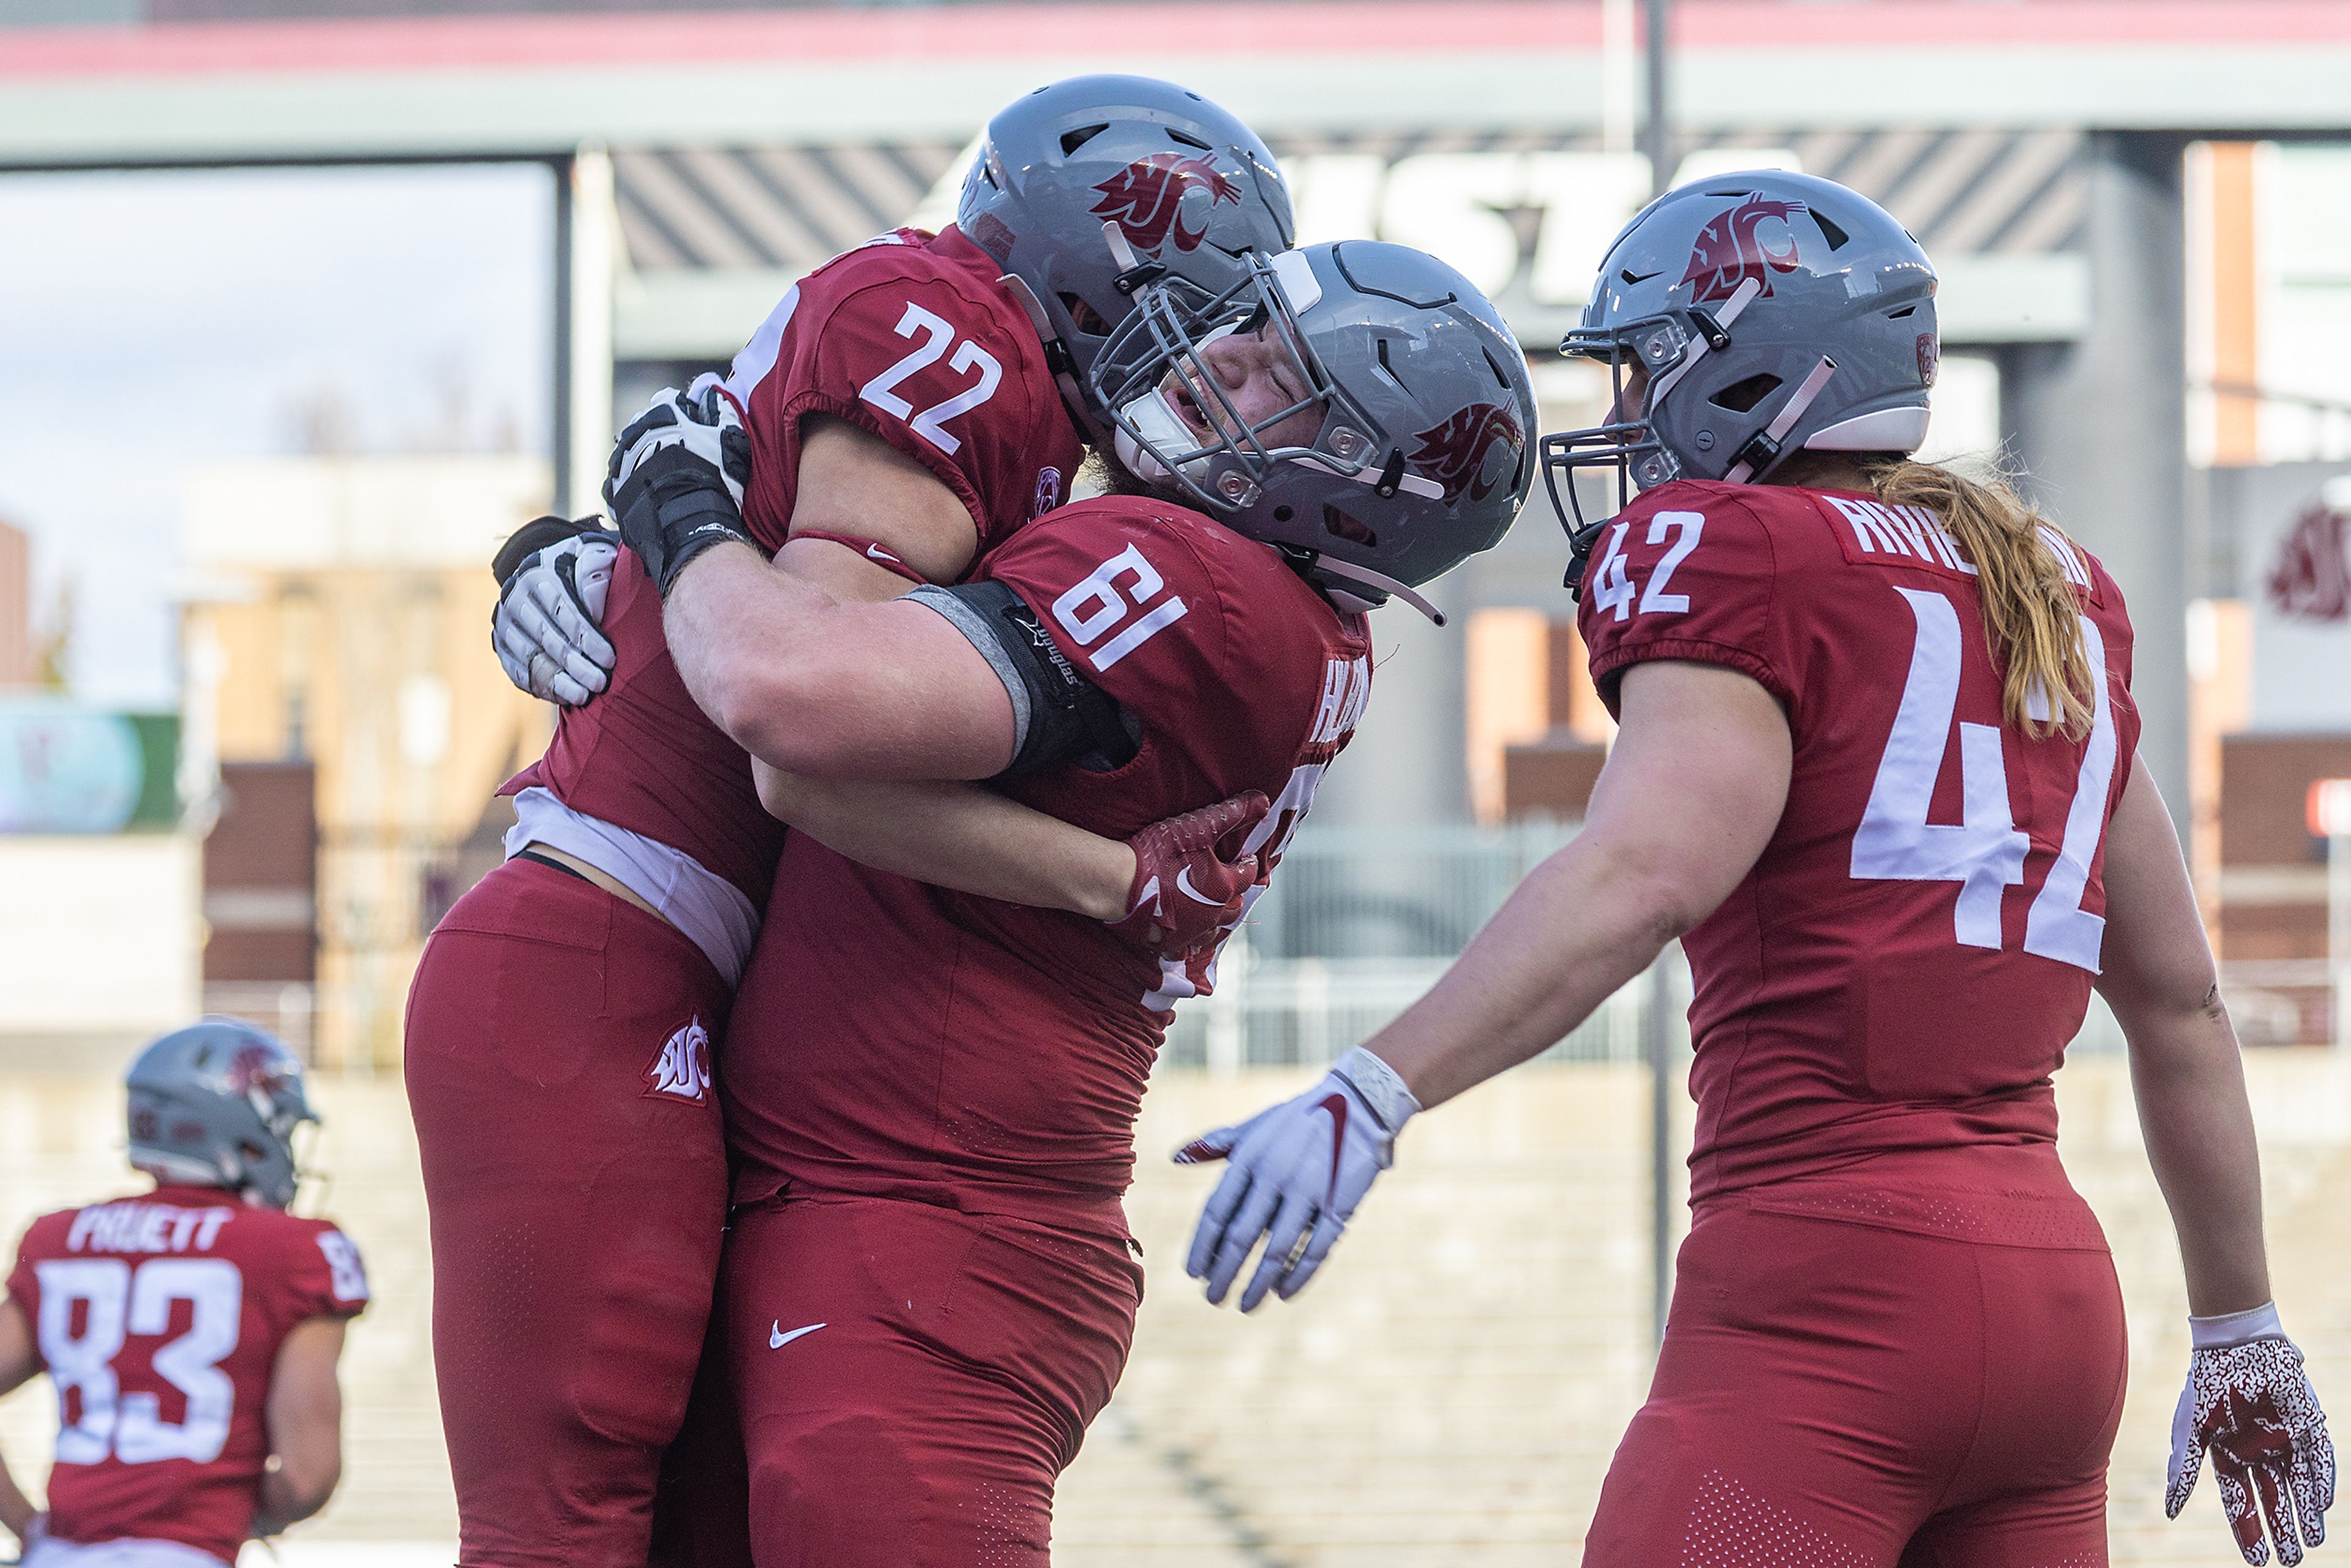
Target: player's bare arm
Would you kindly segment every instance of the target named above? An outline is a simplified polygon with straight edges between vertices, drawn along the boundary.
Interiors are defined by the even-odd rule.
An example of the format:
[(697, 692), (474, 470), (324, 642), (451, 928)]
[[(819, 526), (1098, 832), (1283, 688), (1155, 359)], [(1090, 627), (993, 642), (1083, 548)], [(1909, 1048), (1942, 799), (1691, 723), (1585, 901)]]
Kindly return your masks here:
[(1708, 915), (1744, 878), (1770, 840), (1785, 800), (1792, 751), (1787, 724), (1775, 699), (1755, 680), (1720, 666), (1656, 661), (1635, 666), (1623, 678), (1623, 726), (1593, 792), (1584, 831), (1531, 874), (1426, 998), (1368, 1043), (1403, 1076), (1424, 1108), (1439, 1103), (1546, 1049), (1653, 961), (1662, 947)]
[[(11, 1298), (0, 1297), (0, 1396), (5, 1396), (39, 1374), (43, 1368), (31, 1326), (22, 1307)], [(21, 1542), (26, 1538), (39, 1512), (15, 1482), (6, 1467), (4, 1456), (0, 1456), (0, 1523)]]
[(2334, 1500), (2335, 1460), (2319, 1403), (2272, 1299), (2263, 1238), (2259, 1157), (2239, 1051), (2171, 820), (2143, 759), (2137, 758), (2109, 826), (2105, 859), (2106, 921), (2098, 988), (2124, 1028), (2145, 1145), (2179, 1237), (2190, 1310), (2191, 1364), (2175, 1419), (2165, 1511), (2176, 1518), (2188, 1502), (2209, 1448), (2224, 1512), (2249, 1563), (2266, 1557), (2263, 1518), (2283, 1563), (2325, 1540), (2324, 1515)]
[[(794, 538), (818, 535), (863, 541), (893, 556), (921, 581), (951, 582), (966, 574), (978, 548), (977, 526), (964, 501), (933, 471), (878, 436), (839, 419), (814, 414), (801, 421), (798, 489), (791, 515), (790, 532)], [(890, 597), (905, 590), (904, 573), (901, 573), (893, 591), (871, 597)]]
[(984, 658), (941, 619), (914, 605), (862, 603), (772, 566), (751, 540), (740, 507), (750, 461), (738, 414), (712, 377), (687, 392), (664, 392), (617, 442), (606, 494), (626, 545), (637, 553), (663, 599), (664, 637), (690, 695), (728, 737), (773, 767), (833, 778), (986, 778), (1001, 770), (1013, 758), (1014, 723), (1010, 703)]
[(2107, 896), (2103, 967), (2095, 984), (2124, 1029), (2147, 1155), (2178, 1230), (2191, 1313), (2206, 1317), (2257, 1308), (2272, 1299), (2263, 1242), (2260, 1166), (2236, 1036), (2216, 986), (2216, 972), (2171, 820), (2143, 760), (2137, 758), (2110, 825), (2105, 871)]
[[(837, 779), (983, 779), (999, 773), (1012, 760), (1015, 735), (1010, 700), (987, 663), (951, 624), (917, 604), (844, 602), (822, 588), (775, 570), (748, 545), (731, 543), (707, 551), (688, 565), (667, 596), (664, 628), (689, 691), (718, 727), (757, 758), (786, 771)], [(735, 652), (761, 650), (749, 670), (710, 680)]]
[(252, 1530), (256, 1537), (271, 1536), (320, 1511), (331, 1498), (341, 1474), (340, 1421), (342, 1401), (336, 1370), (345, 1338), (346, 1319), (319, 1316), (294, 1326), (280, 1346), (274, 1365), (265, 1416), (272, 1457), (260, 1482), (259, 1506)]
[(1176, 1156), (1184, 1163), (1230, 1160), (1196, 1228), (1186, 1269), (1221, 1303), (1262, 1236), (1266, 1250), (1240, 1303), (1251, 1311), (1272, 1291), (1288, 1299), (1309, 1281), (1392, 1153), (1403, 1121), (1540, 1053), (1652, 962), (1666, 944), (1700, 922), (1740, 883), (1770, 841), (1785, 801), (1792, 758), (1790, 730), (1776, 700), (1753, 678), (1720, 666), (1667, 661), (1638, 664), (1624, 675), (1621, 730), (1593, 794), (1583, 831), (1530, 874), (1430, 992), (1301, 1097), (1191, 1143)]
[(952, 889), (1044, 908), (1064, 908), (1107, 922), (1123, 916), (1135, 866), (1134, 853), (1126, 844), (1078, 829), (983, 789), (916, 780), (842, 782), (783, 772), (754, 759), (761, 801), (770, 814), (838, 852), (872, 867)]

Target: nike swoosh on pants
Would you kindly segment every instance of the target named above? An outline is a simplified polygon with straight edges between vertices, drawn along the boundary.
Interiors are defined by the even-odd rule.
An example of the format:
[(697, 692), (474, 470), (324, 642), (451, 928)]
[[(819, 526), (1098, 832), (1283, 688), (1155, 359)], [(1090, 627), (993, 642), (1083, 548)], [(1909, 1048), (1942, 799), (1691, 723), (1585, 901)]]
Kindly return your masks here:
[(770, 1349), (776, 1349), (802, 1336), (827, 1326), (824, 1322), (810, 1324), (787, 1333), (781, 1330), (779, 1320), (771, 1323), (771, 1332), (768, 1344)]

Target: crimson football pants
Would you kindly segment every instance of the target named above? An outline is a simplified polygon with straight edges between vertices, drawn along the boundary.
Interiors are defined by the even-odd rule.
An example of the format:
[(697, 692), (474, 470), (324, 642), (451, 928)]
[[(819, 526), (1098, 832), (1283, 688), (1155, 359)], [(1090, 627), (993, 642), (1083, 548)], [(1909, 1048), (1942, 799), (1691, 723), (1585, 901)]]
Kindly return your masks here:
[(749, 1466), (753, 1552), (759, 1568), (1047, 1568), (1053, 1486), (1115, 1385), (1130, 1346), (1143, 1275), (1123, 1246), (1008, 1218), (970, 1215), (914, 1200), (792, 1197), (736, 1209), (721, 1284)]
[(459, 1511), (463, 1568), (644, 1568), (658, 1465), (684, 1413), (712, 1298), (725, 1218), (726, 1170), (718, 1106), (707, 1082), (708, 1046), (724, 1024), (727, 990), (702, 952), (668, 924), (571, 874), (530, 861), (510, 860), (462, 898), (429, 939), (409, 998), (404, 1065), (430, 1212), (436, 1375)]
[(1758, 1210), (1736, 1196), (1707, 1205), (1682, 1249), (1667, 1335), (1649, 1396), (1615, 1453), (1585, 1547), (1585, 1568), (2105, 1568), (2106, 1465), (2122, 1411), (2126, 1354), (2119, 1285), (2103, 1244), (2061, 1249), (1992, 1244)]

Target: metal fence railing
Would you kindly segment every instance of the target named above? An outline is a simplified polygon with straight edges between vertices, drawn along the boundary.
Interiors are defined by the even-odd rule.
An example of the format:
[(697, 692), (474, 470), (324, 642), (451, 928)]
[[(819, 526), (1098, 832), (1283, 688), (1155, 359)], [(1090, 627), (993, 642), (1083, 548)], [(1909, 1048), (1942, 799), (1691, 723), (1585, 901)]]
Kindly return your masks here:
[[(1389, 1022), (1427, 990), (1529, 871), (1574, 835), (1576, 824), (1537, 819), (1487, 828), (1452, 824), (1405, 829), (1309, 828), (1301, 831), (1247, 926), (1226, 944), (1213, 995), (1178, 1007), (1162, 1057), (1170, 1067), (1233, 1071), (1248, 1067), (1322, 1065)], [(1645, 981), (1624, 988), (1548, 1053), (1549, 1058), (1586, 1061), (1639, 1061), (1650, 989)], [(1676, 1030), (1687, 995), (1686, 977), (1672, 1002)]]
[[(1228, 1072), (1247, 1068), (1324, 1065), (1392, 1020), (1426, 991), (1528, 872), (1574, 835), (1575, 824), (1534, 820), (1491, 828), (1448, 826), (1408, 830), (1302, 829), (1248, 925), (1226, 945), (1213, 995), (1178, 1006), (1161, 1058), (1168, 1067)], [(1655, 988), (1645, 975), (1614, 995), (1545, 1055), (1544, 1060), (1631, 1062), (1645, 1060), (1646, 1022)], [(2120, 1027), (2095, 993), (2068, 1055), (2111, 1055), (2126, 1049)], [(1675, 1048), (1687, 1055), (1688, 972), (1677, 949), (1670, 959), (1667, 1029)], [(2309, 977), (2286, 967), (2231, 966), (2225, 979), (2235, 1005), (2250, 984)]]

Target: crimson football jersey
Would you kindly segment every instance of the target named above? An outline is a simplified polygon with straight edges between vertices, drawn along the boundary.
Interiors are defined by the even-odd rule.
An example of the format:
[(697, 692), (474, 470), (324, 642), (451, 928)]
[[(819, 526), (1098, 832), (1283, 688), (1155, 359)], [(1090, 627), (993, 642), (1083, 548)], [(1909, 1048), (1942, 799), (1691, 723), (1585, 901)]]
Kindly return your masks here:
[(50, 1534), (65, 1542), (89, 1543), (126, 1538), (173, 1541), (232, 1563), (247, 1537), (269, 1448), (265, 1410), (277, 1355), (290, 1328), (312, 1317), (355, 1317), (368, 1302), (368, 1281), (356, 1247), (332, 1224), (253, 1207), (219, 1189), (165, 1186), (148, 1195), (51, 1214), (34, 1222), (23, 1239), (6, 1289), (26, 1315), (59, 1405), (59, 1435), (47, 1492)]
[(1892, 1179), (1932, 1151), (2053, 1145), (2057, 1128), (2051, 1078), (2085, 1015), (2102, 946), (2104, 832), (2130, 772), (2140, 722), (2129, 694), (2132, 633), (2118, 589), (2096, 560), (2052, 529), (2044, 531), (2074, 587), (2096, 686), (2095, 724), (2085, 738), (2032, 738), (2002, 723), (2003, 665), (1990, 653), (1972, 566), (1933, 514), (1846, 492), (1682, 481), (1648, 492), (1604, 528), (1584, 584), (1579, 622), (1601, 693), (1614, 708), (1623, 671), (1641, 660), (1692, 660), (1729, 665), (1761, 682), (1785, 710), (1794, 747), (1787, 803), (1771, 843), (1740, 888), (1684, 938), (1694, 977), (1692, 1091), (1699, 1104), (1692, 1161), (1692, 1197), (1871, 1165), (1873, 1176)]
[[(785, 848), (761, 938), (730, 1020), (723, 1098), (745, 1200), (771, 1195), (788, 1183), (828, 1191), (911, 1197), (1124, 1236), (1120, 1200), (1132, 1174), (1132, 1124), (1176, 998), (1210, 988), (1214, 959), (1155, 964), (1088, 917), (966, 896), (867, 869), (797, 833)], [(1062, 508), (995, 549), (980, 572), (1018, 594), (1068, 659), (1141, 725), (1137, 755), (1108, 773), (1063, 761), (1005, 785), (1007, 793), (1045, 812), (1113, 838), (1246, 789), (1262, 790), (1276, 806), (1251, 838), (1269, 876), (1367, 701), (1371, 658), (1364, 618), (1338, 612), (1268, 549), (1190, 512), (1142, 497), (1102, 497)]]
[[(1083, 454), (1034, 329), (985, 254), (951, 228), (937, 235), (901, 229), (835, 257), (790, 289), (736, 359), (726, 387), (741, 410), (754, 455), (743, 516), (755, 538), (771, 551), (784, 543), (793, 511), (802, 417), (829, 414), (866, 431), (922, 464), (956, 493), (975, 518), (981, 552), (1060, 502)], [(664, 641), (660, 596), (632, 551), (616, 561), (601, 626), (618, 654), (608, 689), (584, 706), (562, 710), (549, 751), (505, 789), (543, 784), (571, 809), (672, 846), (740, 889), (755, 905), (765, 898), (785, 830), (758, 806), (747, 756), (704, 716), (684, 688)]]

